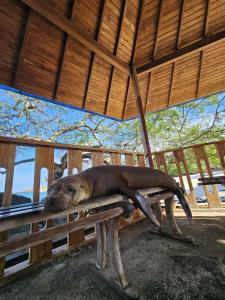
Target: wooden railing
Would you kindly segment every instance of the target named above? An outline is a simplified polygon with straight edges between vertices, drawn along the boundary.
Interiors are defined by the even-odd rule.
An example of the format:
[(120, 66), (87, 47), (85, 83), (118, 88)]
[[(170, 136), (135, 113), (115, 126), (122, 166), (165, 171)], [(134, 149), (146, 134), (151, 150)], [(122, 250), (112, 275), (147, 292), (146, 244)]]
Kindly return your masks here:
[[(120, 164), (145, 166), (145, 159), (143, 153), (133, 153), (129, 151), (122, 151), (91, 147), (83, 147), (74, 145), (54, 144), (47, 142), (0, 137), (0, 168), (6, 169), (5, 180), (5, 186), (2, 206), (6, 207), (11, 205), (16, 152), (18, 146), (26, 146), (35, 148), (35, 160), (33, 190), (33, 202), (38, 204), (40, 196), (40, 181), (42, 168), (47, 168), (48, 172), (48, 185), (54, 180), (54, 153), (55, 149), (62, 149), (67, 151), (67, 169), (68, 175), (72, 175), (75, 167), (78, 171), (82, 171), (82, 158), (84, 153), (90, 153), (92, 164), (94, 166), (103, 164), (105, 160), (111, 164)], [(211, 143), (153, 153), (153, 160), (156, 167), (168, 173), (177, 173), (180, 182), (182, 186), (186, 191), (187, 200), (192, 208), (199, 208), (194, 187), (195, 183), (189, 165), (194, 162), (195, 173), (199, 173), (201, 177), (207, 175), (212, 176), (214, 167), (219, 168), (225, 173), (225, 140)], [(23, 272), (31, 267), (60, 254), (64, 253), (69, 250), (87, 244), (95, 238), (95, 230), (86, 227), (77, 231), (71, 232), (64, 238), (63, 245), (57, 241), (47, 241), (38, 245), (32, 246), (23, 256), (24, 258), (22, 262), (16, 258), (4, 257), (0, 257), (0, 283), (5, 281), (14, 276)], [(218, 191), (217, 185), (213, 185), (211, 190), (206, 186), (199, 188), (203, 188), (207, 199), (207, 206), (217, 208), (223, 206)], [(121, 219), (120, 226), (123, 227), (129, 224), (143, 219), (143, 215), (136, 209), (133, 215), (130, 219)], [(216, 167), (210, 163), (211, 159), (208, 155), (207, 147), (215, 147), (213, 154), (216, 158)], [(7, 239), (8, 231), (0, 229), (0, 242), (3, 242)], [(36, 222), (30, 225), (31, 232), (35, 232), (39, 230), (39, 226)], [(54, 226), (54, 220), (47, 220), (47, 228)], [(74, 216), (70, 214), (64, 222), (69, 222), (74, 220)], [(14, 263), (9, 264), (10, 259), (14, 259)], [(81, 212), (79, 218), (83, 217)], [(204, 161), (205, 167), (202, 166)]]
[[(186, 193), (186, 197), (189, 203), (192, 208), (198, 208), (200, 205), (197, 200), (196, 190), (198, 177), (214, 176), (212, 174), (219, 171), (225, 175), (225, 140), (190, 146), (177, 149), (173, 149), (154, 153), (154, 157), (155, 167), (158, 168), (171, 175), (171, 165), (174, 165), (180, 183)], [(204, 189), (206, 206), (210, 208), (218, 208), (222, 206), (221, 198), (219, 194), (217, 185), (212, 185), (211, 189), (207, 186), (198, 187), (198, 190)], [(191, 164), (195, 164), (193, 168), (190, 167)], [(225, 194), (224, 192), (223, 198), (225, 198)]]

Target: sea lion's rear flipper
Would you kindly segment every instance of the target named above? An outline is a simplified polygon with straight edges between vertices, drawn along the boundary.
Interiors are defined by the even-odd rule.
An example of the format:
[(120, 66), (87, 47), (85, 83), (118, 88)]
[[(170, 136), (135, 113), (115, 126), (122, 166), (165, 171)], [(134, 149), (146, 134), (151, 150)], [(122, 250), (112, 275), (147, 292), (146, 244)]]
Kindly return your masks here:
[(160, 225), (155, 216), (151, 207), (151, 205), (147, 199), (141, 194), (135, 190), (129, 187), (129, 186), (125, 184), (120, 186), (120, 191), (124, 194), (128, 196), (134, 203), (137, 207), (141, 209), (142, 212), (150, 219), (152, 223), (158, 227), (160, 227)]

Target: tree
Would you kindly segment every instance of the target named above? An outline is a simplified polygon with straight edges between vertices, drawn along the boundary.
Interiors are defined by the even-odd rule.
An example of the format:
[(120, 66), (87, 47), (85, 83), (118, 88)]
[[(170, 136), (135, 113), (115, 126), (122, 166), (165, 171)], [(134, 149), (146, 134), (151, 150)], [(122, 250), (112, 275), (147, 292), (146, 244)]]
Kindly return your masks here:
[[(101, 147), (114, 148), (123, 150), (142, 151), (142, 141), (140, 133), (138, 120), (136, 119), (125, 122), (119, 122), (90, 114), (81, 112), (58, 105), (21, 95), (1, 90), (0, 99), (0, 135), (16, 137), (29, 138), (54, 142), (67, 143)], [(146, 119), (150, 142), (154, 151), (162, 150), (190, 145), (197, 143), (202, 143), (214, 140), (224, 139), (225, 125), (225, 95), (224, 93), (204, 98), (185, 104), (155, 113), (147, 114)]]

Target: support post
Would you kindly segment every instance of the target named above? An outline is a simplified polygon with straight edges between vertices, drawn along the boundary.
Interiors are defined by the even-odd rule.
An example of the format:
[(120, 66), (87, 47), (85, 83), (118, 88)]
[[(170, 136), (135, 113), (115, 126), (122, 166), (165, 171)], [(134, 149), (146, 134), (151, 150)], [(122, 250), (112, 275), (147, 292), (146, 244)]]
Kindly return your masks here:
[(133, 84), (134, 92), (136, 101), (136, 105), (139, 119), (143, 142), (145, 154), (145, 156), (149, 165), (149, 167), (154, 167), (153, 162), (150, 145), (148, 135), (144, 114), (141, 97), (139, 85), (137, 75), (136, 68), (133, 64), (132, 69), (132, 71), (131, 76)]

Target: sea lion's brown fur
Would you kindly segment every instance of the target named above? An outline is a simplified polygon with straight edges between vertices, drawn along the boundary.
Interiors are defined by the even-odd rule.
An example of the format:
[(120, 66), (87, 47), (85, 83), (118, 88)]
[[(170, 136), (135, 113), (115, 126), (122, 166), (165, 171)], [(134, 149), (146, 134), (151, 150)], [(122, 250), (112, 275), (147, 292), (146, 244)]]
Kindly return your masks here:
[(158, 225), (158, 221), (152, 219), (151, 207), (142, 195), (135, 190), (150, 187), (159, 187), (166, 188), (174, 192), (178, 197), (190, 221), (191, 217), (191, 213), (188, 205), (180, 188), (172, 177), (162, 171), (145, 167), (115, 166), (98, 166), (86, 170), (76, 175), (69, 176), (56, 180), (49, 188), (47, 198), (45, 204), (45, 210), (64, 210), (76, 205), (81, 202), (90, 198), (100, 197), (113, 194), (119, 193), (127, 195), (156, 225)]

